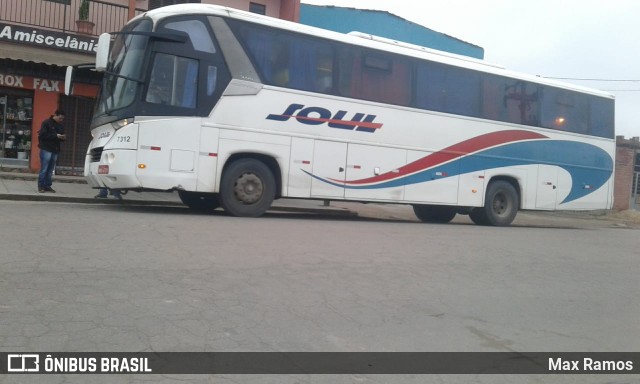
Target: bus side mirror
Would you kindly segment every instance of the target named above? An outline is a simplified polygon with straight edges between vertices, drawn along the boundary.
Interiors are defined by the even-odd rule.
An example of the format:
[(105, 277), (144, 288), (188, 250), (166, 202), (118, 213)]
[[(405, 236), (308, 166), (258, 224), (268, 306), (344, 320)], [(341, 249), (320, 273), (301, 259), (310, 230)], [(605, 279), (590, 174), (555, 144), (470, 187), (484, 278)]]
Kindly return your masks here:
[(65, 95), (69, 96), (72, 92), (73, 79), (74, 67), (72, 66), (67, 66), (65, 78), (64, 91)]
[(108, 60), (110, 47), (111, 37), (110, 33), (104, 33), (99, 36), (98, 45), (96, 53), (96, 57), (95, 70), (99, 72), (103, 72), (106, 71)]

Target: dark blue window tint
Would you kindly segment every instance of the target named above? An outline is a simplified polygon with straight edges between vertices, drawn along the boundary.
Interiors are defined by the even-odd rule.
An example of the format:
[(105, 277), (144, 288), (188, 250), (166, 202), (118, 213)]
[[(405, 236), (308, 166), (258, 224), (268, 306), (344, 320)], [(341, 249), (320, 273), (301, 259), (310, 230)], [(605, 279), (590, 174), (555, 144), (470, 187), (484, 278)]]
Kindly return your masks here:
[(342, 47), (339, 51), (339, 94), (346, 97), (404, 106), (410, 105), (412, 88), (411, 75), (411, 62), (402, 56), (386, 54), (386, 53), (349, 47)]
[(523, 80), (367, 48), (348, 45), (337, 41), (318, 39), (313, 37), (232, 20), (226, 20), (249, 54), (264, 83), (277, 86), (416, 108), (515, 124), (538, 127), (609, 138), (614, 138), (614, 104), (613, 100)]
[(482, 89), (482, 118), (501, 121), (518, 124), (527, 125), (538, 126), (540, 122), (540, 103), (542, 95), (542, 89), (536, 84), (520, 80), (487, 74), (483, 76)]
[(315, 92), (328, 93), (333, 89), (333, 50), (328, 42), (261, 28), (244, 24), (235, 24), (238, 33), (263, 80), (266, 84)]
[(614, 138), (614, 101), (610, 99), (592, 97), (590, 101), (591, 129), (591, 135), (607, 138)]
[(475, 117), (480, 117), (480, 76), (478, 72), (465, 70), (454, 67), (449, 67), (433, 63), (420, 63), (417, 68), (416, 95), (416, 103), (418, 108)]
[(589, 96), (575, 92), (551, 87), (547, 87), (544, 94), (542, 127), (583, 134), (589, 134)]

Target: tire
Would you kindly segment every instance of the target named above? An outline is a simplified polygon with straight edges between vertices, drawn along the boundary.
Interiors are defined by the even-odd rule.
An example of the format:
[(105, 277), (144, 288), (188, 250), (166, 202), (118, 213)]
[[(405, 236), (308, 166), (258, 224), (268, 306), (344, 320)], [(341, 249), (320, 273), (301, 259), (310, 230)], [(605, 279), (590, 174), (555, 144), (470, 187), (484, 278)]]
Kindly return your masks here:
[(243, 217), (258, 217), (264, 214), (270, 207), (275, 197), (276, 188), (274, 176), (270, 169), (263, 163), (254, 159), (240, 159), (229, 165), (222, 175), (219, 198), (221, 204), (225, 211), (234, 216)]
[(481, 207), (479, 208), (475, 208), (470, 211), (469, 216), (473, 223), (477, 225), (489, 225), (486, 218), (484, 214), (484, 209), (485, 208)]
[(217, 195), (209, 193), (203, 193), (184, 191), (178, 191), (178, 194), (182, 202), (188, 207), (193, 210), (198, 211), (209, 212), (214, 210), (220, 206)]
[(473, 222), (480, 225), (497, 226), (507, 226), (512, 223), (519, 209), (519, 200), (517, 191), (509, 182), (498, 180), (490, 183), (487, 189), (484, 207), (475, 208), (471, 211), (469, 216)]
[(431, 223), (447, 223), (451, 221), (456, 215), (456, 211), (454, 207), (443, 206), (427, 205), (413, 205), (413, 210), (416, 215), (422, 222)]

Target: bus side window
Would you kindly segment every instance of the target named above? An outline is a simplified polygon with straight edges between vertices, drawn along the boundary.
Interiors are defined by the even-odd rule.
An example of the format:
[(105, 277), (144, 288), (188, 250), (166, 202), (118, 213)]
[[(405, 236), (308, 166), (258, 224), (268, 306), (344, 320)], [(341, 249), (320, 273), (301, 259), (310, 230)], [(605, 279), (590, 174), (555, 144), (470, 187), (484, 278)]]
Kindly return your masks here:
[(285, 41), (279, 39), (273, 42), (271, 50), (270, 49), (269, 63), (267, 67), (270, 70), (267, 76), (271, 81), (273, 85), (284, 87), (288, 86), (290, 81), (290, 55), (291, 57), (289, 46)]
[(590, 101), (590, 133), (593, 135), (606, 138), (614, 138), (614, 123), (613, 119), (614, 113), (614, 104), (613, 100), (601, 98), (592, 97)]
[(243, 44), (247, 48), (247, 52), (265, 84), (314, 92), (329, 93), (333, 92), (333, 50), (330, 43), (302, 35), (286, 32), (275, 32), (271, 30), (259, 28), (248, 24), (231, 22), (230, 25)]
[(290, 77), (288, 86), (292, 88), (314, 92), (328, 93), (332, 90), (333, 72), (332, 67), (333, 59), (332, 50), (329, 44), (304, 37), (299, 38), (288, 38), (290, 56), (288, 65)]
[(333, 88), (333, 56), (329, 51), (329, 54), (325, 54), (323, 51), (318, 54), (318, 59), (316, 65), (316, 91), (323, 93), (328, 93), (332, 92)]
[(488, 74), (482, 75), (482, 84), (480, 88), (481, 109), (479, 117), (493, 120), (525, 125), (538, 126), (541, 124), (541, 111), (543, 108), (543, 88), (536, 84), (520, 80), (514, 79)]
[(340, 67), (339, 76), (339, 86), (340, 94), (344, 96), (397, 105), (408, 106), (411, 100), (411, 74), (409, 61), (399, 57), (395, 57), (381, 52), (363, 51), (349, 47), (343, 47), (340, 51), (339, 63)]
[(417, 76), (416, 103), (419, 108), (474, 117), (479, 117), (481, 108), (480, 101), (480, 75), (476, 72), (447, 67), (436, 63), (419, 63), (417, 69)]
[(542, 126), (549, 128), (576, 133), (587, 134), (589, 130), (588, 125), (589, 114), (588, 113), (588, 99), (582, 95), (571, 91), (554, 88), (549, 88), (545, 90), (543, 105), (543, 114)]

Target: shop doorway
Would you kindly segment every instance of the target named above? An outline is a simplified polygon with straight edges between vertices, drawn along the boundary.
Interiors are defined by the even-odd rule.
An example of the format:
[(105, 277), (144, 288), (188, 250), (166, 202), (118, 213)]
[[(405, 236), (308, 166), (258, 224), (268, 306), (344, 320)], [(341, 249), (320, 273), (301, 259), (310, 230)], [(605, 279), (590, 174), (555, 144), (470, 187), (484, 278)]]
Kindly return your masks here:
[(72, 175), (79, 176), (83, 175), (85, 158), (87, 149), (91, 140), (90, 122), (95, 103), (95, 99), (80, 97), (61, 96), (60, 101), (60, 107), (66, 114), (64, 123), (67, 140), (63, 146), (58, 159), (56, 169), (56, 174), (61, 175)]

